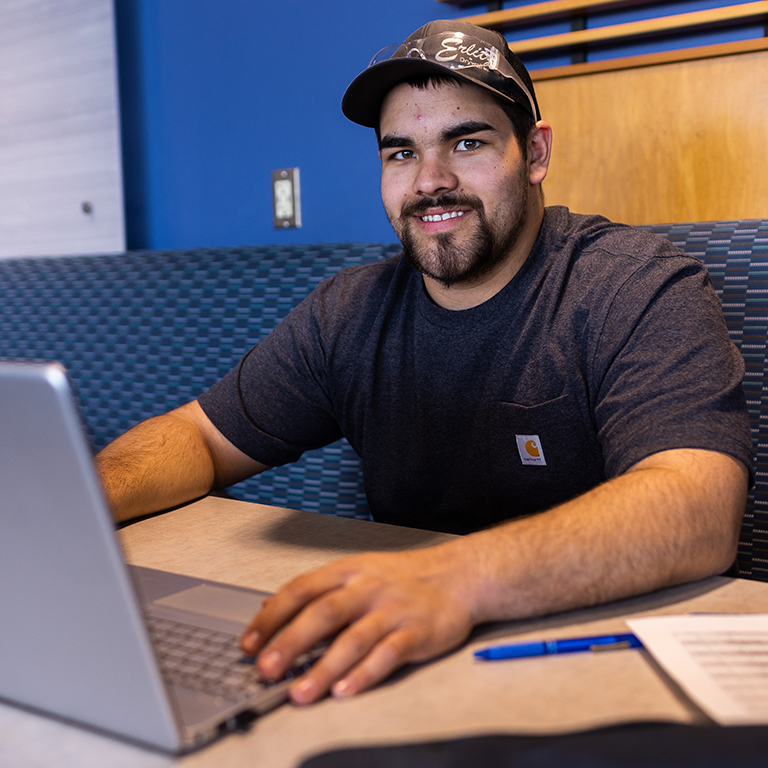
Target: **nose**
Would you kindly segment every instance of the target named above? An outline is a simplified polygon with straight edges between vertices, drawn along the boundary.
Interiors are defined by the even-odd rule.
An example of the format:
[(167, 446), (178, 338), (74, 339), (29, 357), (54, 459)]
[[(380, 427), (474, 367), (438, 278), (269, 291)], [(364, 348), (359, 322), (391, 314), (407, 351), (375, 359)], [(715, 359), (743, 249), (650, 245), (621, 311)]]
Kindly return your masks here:
[(443, 158), (436, 154), (428, 153), (421, 158), (414, 182), (414, 192), (419, 196), (436, 197), (447, 192), (455, 190), (459, 183), (457, 176)]

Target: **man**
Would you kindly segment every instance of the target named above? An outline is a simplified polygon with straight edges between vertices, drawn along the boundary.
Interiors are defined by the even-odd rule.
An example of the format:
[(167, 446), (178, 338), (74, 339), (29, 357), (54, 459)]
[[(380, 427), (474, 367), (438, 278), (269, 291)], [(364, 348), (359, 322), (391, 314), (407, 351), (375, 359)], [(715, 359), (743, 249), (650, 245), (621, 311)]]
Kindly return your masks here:
[(303, 451), (346, 436), (362, 457), (369, 499), (376, 520), (466, 533), (447, 544), (408, 553), (371, 553), (341, 560), (293, 581), (267, 602), (241, 641), (266, 677), (281, 676), (295, 657), (322, 639), (336, 636), (325, 655), (290, 690), (295, 703), (309, 703), (328, 693), (347, 696), (374, 685), (404, 663), (428, 659), (459, 645), (478, 622), (529, 617), (612, 600), (723, 572), (732, 564), (748, 487), (751, 446), (742, 390), (743, 360), (729, 342), (717, 299), (700, 264), (661, 240), (596, 217), (574, 216), (564, 208), (545, 209), (541, 189), (550, 159), (552, 130), (540, 117), (529, 75), (498, 34), (456, 21), (428, 23), (397, 48), (384, 52), (351, 84), (342, 105), (347, 117), (377, 130), (382, 168), (382, 199), (406, 256), (347, 270), (323, 284), (231, 373), (195, 402), (135, 427), (97, 457), (104, 484), (118, 520), (168, 507), (299, 457)]

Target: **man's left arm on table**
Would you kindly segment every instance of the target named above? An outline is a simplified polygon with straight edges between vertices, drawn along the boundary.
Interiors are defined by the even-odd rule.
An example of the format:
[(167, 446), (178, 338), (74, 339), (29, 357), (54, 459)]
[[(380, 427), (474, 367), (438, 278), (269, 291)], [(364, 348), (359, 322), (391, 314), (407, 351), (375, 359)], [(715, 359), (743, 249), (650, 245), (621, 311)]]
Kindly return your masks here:
[(696, 449), (679, 449), (657, 452), (634, 465), (629, 471), (551, 510), (426, 549), (397, 553), (369, 553), (343, 559), (292, 581), (267, 602), (243, 635), (243, 648), (259, 655), (259, 671), (268, 678), (280, 678), (296, 657), (319, 641), (337, 634), (326, 653), (290, 690), (294, 703), (311, 703), (329, 692), (339, 696), (354, 694), (378, 683), (403, 664), (431, 659), (463, 643), (474, 626), (487, 621), (519, 619), (602, 603), (722, 573), (734, 562), (750, 474), (742, 462), (722, 453)]

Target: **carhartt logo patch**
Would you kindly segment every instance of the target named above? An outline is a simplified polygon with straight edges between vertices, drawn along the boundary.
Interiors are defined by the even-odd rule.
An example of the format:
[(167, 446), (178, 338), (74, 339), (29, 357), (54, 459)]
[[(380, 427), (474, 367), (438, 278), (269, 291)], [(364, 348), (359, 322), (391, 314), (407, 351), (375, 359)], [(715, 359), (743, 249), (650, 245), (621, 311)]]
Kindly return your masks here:
[(515, 435), (519, 454), (523, 465), (546, 466), (543, 450), (541, 446), (541, 442), (538, 435)]

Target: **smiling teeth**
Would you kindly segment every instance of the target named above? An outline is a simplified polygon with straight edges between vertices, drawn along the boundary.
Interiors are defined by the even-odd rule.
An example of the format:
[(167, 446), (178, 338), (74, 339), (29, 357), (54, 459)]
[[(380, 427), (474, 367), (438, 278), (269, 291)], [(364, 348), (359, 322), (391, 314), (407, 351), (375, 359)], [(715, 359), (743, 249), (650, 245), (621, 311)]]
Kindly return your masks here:
[(462, 216), (464, 213), (464, 211), (454, 211), (449, 213), (422, 216), (421, 219), (426, 222), (435, 222), (447, 220), (451, 218), (456, 218)]

